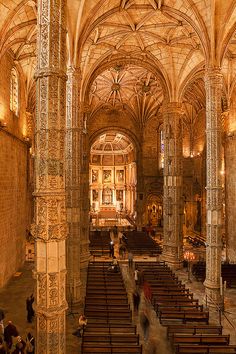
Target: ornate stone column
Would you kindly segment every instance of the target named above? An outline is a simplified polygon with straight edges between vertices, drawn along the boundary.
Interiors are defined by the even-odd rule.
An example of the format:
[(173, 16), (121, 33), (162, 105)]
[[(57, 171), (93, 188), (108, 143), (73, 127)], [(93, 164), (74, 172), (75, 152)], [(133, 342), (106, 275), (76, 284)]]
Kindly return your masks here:
[(66, 202), (67, 220), (69, 228), (69, 236), (67, 242), (67, 267), (68, 271), (67, 276), (67, 298), (70, 303), (77, 303), (81, 301), (80, 260), (80, 252), (81, 224), (80, 216), (81, 202), (80, 186), (81, 180), (80, 175), (81, 171), (80, 156), (80, 142), (83, 126), (79, 119), (79, 102), (80, 92), (81, 76), (80, 69), (72, 67), (70, 67), (67, 73), (68, 74), (67, 89), (67, 123), (66, 146)]
[(65, 240), (68, 232), (67, 228), (65, 206), (65, 125), (66, 103), (66, 76), (65, 72), (66, 52), (66, 30), (65, 15), (66, 1), (38, 0), (38, 35), (37, 52), (38, 60), (36, 74), (36, 102), (37, 106), (36, 115), (35, 140), (35, 222), (32, 226), (32, 230), (35, 240), (36, 261), (35, 266), (36, 290), (36, 353), (41, 354), (62, 354), (66, 353), (65, 332), (65, 312), (67, 308), (66, 295), (66, 271)]
[(213, 306), (221, 303), (220, 294), (221, 261), (222, 243), (221, 239), (222, 217), (222, 177), (220, 172), (221, 170), (221, 148), (221, 101), (222, 93), (223, 77), (219, 68), (207, 69), (205, 77), (206, 101), (206, 139), (207, 155), (206, 159), (207, 179), (207, 184), (206, 189), (207, 193), (206, 198), (207, 227), (206, 252), (206, 279), (204, 283), (207, 303)]
[(89, 201), (89, 159), (90, 155), (88, 135), (86, 125), (87, 117), (89, 113), (87, 107), (84, 107), (80, 114), (80, 119), (84, 127), (81, 134), (80, 145), (80, 154), (81, 174), (80, 172), (81, 180), (80, 186), (81, 196), (80, 200), (81, 210), (81, 231), (80, 248), (81, 254), (80, 263), (81, 269), (86, 270), (87, 266), (90, 257), (89, 244), (89, 212), (90, 208)]
[(182, 261), (183, 245), (183, 199), (182, 195), (183, 173), (182, 138), (182, 117), (181, 104), (176, 102), (166, 103), (163, 107), (164, 137), (164, 196), (163, 200), (164, 216), (164, 228), (163, 251), (162, 258), (174, 268), (178, 267)]

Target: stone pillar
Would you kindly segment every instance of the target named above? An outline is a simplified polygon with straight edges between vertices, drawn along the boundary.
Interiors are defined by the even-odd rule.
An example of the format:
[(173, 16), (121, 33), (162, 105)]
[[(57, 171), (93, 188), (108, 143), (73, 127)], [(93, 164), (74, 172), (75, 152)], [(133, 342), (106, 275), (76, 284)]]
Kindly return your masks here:
[[(80, 261), (81, 269), (86, 269), (90, 257), (89, 244), (89, 213), (90, 209), (89, 204), (89, 156), (90, 158), (89, 143), (87, 130), (88, 129), (84, 128), (81, 134), (81, 142), (80, 155), (81, 171), (80, 175), (81, 177), (81, 181), (80, 185), (81, 191), (81, 196), (80, 200), (81, 210), (80, 218), (81, 222), (81, 231), (80, 248), (81, 256)], [(80, 114), (80, 120), (83, 121), (87, 120), (88, 113), (85, 107)]]
[(208, 304), (214, 306), (221, 303), (220, 292), (221, 262), (222, 242), (221, 238), (222, 220), (222, 185), (221, 164), (222, 150), (221, 139), (221, 103), (222, 93), (223, 77), (219, 69), (216, 68), (207, 70), (205, 77), (206, 101), (206, 149), (207, 153), (206, 162), (207, 175), (206, 198), (207, 227), (206, 252), (206, 278), (204, 283), (206, 299)]
[(80, 141), (83, 127), (79, 120), (79, 102), (80, 92), (81, 74), (79, 69), (71, 67), (68, 71), (67, 92), (67, 123), (66, 146), (66, 191), (67, 195), (66, 200), (67, 220), (69, 228), (69, 237), (67, 241), (67, 267), (68, 271), (67, 276), (67, 298), (70, 303), (78, 303), (81, 299), (80, 263), (80, 234), (81, 230), (80, 219), (80, 211), (81, 207), (80, 202), (80, 174), (81, 170), (80, 159)]
[(65, 17), (66, 1), (38, 0), (38, 60), (36, 74), (36, 102), (37, 106), (36, 113), (35, 142), (35, 222), (32, 226), (32, 230), (35, 240), (36, 261), (35, 266), (36, 290), (36, 354), (62, 354), (66, 353), (65, 332), (65, 312), (67, 308), (66, 295), (66, 271), (65, 240), (67, 236), (67, 231), (65, 204), (65, 128), (66, 94), (66, 75), (65, 71), (66, 53), (66, 30)]
[(162, 258), (174, 268), (178, 268), (182, 261), (183, 245), (183, 199), (182, 195), (183, 173), (182, 137), (182, 118), (181, 103), (172, 102), (163, 106), (164, 138), (164, 196), (163, 200), (164, 214), (164, 228), (163, 251)]
[[(225, 139), (225, 169), (226, 173), (225, 178), (225, 203), (226, 213), (225, 211), (226, 218), (225, 222), (226, 230), (226, 239), (225, 237), (226, 245), (226, 260), (231, 263), (236, 263), (236, 244), (235, 229), (236, 211), (235, 207), (236, 195), (235, 181), (236, 171), (236, 131), (230, 131)], [(234, 113), (233, 118), (234, 118), (236, 113), (236, 109), (230, 114)]]

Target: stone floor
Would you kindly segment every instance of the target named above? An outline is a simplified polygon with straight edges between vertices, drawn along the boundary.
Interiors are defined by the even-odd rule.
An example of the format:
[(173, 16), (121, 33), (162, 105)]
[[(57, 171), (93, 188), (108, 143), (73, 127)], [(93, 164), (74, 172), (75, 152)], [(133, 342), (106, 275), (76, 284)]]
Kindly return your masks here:
[[(26, 316), (26, 309), (25, 302), (27, 297), (34, 292), (34, 281), (32, 277), (33, 262), (26, 262), (24, 267), (16, 273), (4, 288), (0, 289), (0, 306), (5, 312), (5, 324), (9, 319), (16, 325), (19, 331), (20, 335), (24, 338), (29, 330), (35, 335), (34, 321), (32, 324), (27, 323)], [(166, 339), (166, 329), (160, 325), (155, 313), (151, 305), (146, 304), (142, 295), (139, 314), (133, 315), (133, 321), (137, 326), (138, 331), (140, 335), (140, 340), (143, 345), (143, 354), (171, 354), (172, 350), (169, 343)], [(230, 334), (230, 340), (231, 344), (236, 344), (236, 289), (226, 289), (225, 296), (225, 313), (221, 315), (221, 320), (225, 334)], [(67, 318), (67, 354), (81, 354), (80, 348), (81, 340), (72, 335), (77, 326), (79, 316), (83, 311), (82, 307), (72, 308), (69, 303)], [(187, 271), (183, 269), (176, 272), (178, 276), (191, 290), (198, 299), (202, 302), (204, 293), (204, 285), (200, 282), (196, 282), (193, 278), (190, 283)], [(124, 280), (130, 302), (132, 307), (132, 291), (134, 286), (133, 279), (133, 273), (129, 269), (126, 260), (120, 262)], [(149, 337), (146, 343), (143, 339), (143, 335), (139, 320), (140, 313), (146, 310), (150, 321), (150, 328)], [(210, 313), (210, 323), (219, 323), (219, 313), (212, 311)], [(151, 260), (146, 257), (137, 260)]]

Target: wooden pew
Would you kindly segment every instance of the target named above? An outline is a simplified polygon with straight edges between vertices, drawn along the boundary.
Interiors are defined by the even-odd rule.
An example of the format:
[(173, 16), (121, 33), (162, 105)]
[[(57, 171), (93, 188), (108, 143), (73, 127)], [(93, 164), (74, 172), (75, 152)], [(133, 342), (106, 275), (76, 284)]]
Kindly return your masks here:
[(82, 345), (82, 353), (84, 354), (86, 353), (93, 354), (97, 353), (102, 354), (131, 354), (129, 353), (136, 354), (142, 354), (142, 346), (140, 345), (132, 346), (126, 345), (118, 346), (120, 347), (109, 345), (101, 345), (95, 344), (97, 345), (88, 344), (84, 343), (86, 344)]
[(236, 345), (230, 345), (226, 346), (222, 345), (217, 346), (209, 345), (178, 345), (175, 350), (175, 353), (178, 354), (231, 354), (236, 353)]
[(124, 323), (122, 324), (110, 324), (110, 323), (106, 325), (102, 323), (91, 324), (91, 322), (89, 322), (86, 328), (86, 333), (123, 333), (127, 334), (131, 333), (132, 334), (136, 334), (136, 325), (132, 325)]
[(124, 343), (127, 345), (138, 345), (139, 343), (139, 335), (135, 334), (113, 333), (107, 333), (109, 334), (101, 333), (98, 334), (94, 333), (90, 333), (86, 331), (85, 331), (83, 335), (83, 344), (87, 343), (91, 343), (92, 344), (94, 342), (103, 344), (106, 343), (114, 345), (117, 344)]
[(229, 345), (230, 335), (207, 334), (194, 334), (196, 335), (187, 334), (181, 333), (183, 334), (176, 334), (176, 333), (171, 336), (171, 341), (174, 346), (182, 344), (188, 344), (197, 345), (195, 344), (204, 345)]
[(168, 338), (172, 336), (174, 334), (183, 333), (195, 335), (196, 334), (206, 334), (204, 333), (213, 334), (217, 334), (221, 335), (222, 333), (222, 326), (216, 325), (208, 325), (200, 324), (196, 325), (188, 324), (172, 324), (167, 326), (167, 336)]
[(203, 322), (208, 324), (209, 322), (209, 313), (205, 311), (189, 310), (178, 311), (176, 310), (161, 310), (158, 315), (161, 324), (169, 324), (175, 322), (180, 322), (184, 323), (191, 322)]
[(203, 305), (201, 305), (190, 303), (178, 303), (176, 304), (167, 303), (163, 304), (156, 304), (155, 309), (155, 310), (157, 313), (157, 315), (160, 311), (167, 310), (176, 310), (180, 311), (185, 310), (189, 310), (196, 309), (200, 311), (203, 311)]

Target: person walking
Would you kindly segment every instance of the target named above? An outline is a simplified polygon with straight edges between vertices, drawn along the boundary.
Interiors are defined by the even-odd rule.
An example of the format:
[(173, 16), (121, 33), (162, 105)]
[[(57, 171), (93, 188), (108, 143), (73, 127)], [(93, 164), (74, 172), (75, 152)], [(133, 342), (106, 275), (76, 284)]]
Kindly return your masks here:
[(143, 331), (144, 341), (147, 341), (149, 334), (150, 323), (146, 312), (144, 310), (140, 315), (140, 324)]
[(138, 312), (140, 301), (140, 295), (138, 291), (136, 289), (133, 293), (133, 300), (134, 312)]

